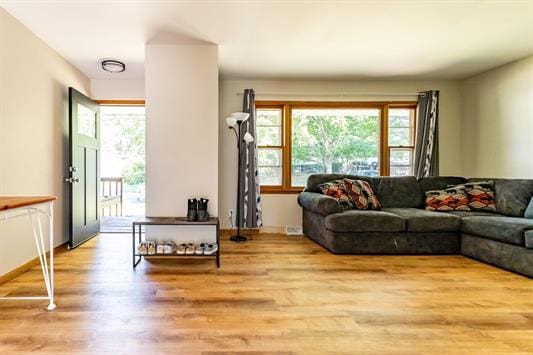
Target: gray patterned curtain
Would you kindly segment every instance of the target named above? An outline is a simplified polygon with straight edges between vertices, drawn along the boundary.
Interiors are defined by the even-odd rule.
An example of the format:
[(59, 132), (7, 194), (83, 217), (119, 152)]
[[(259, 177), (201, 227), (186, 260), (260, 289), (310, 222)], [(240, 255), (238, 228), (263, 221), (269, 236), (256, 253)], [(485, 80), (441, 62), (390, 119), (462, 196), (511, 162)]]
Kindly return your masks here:
[(417, 121), (416, 125), (417, 129), (416, 138), (414, 162), (414, 173), (417, 178), (431, 176), (439, 176), (439, 160), (438, 137), (438, 121), (439, 99), (439, 90), (433, 90), (420, 93), (418, 94), (417, 117)]
[(262, 226), (262, 215), (260, 189), (260, 183), (258, 174), (256, 140), (257, 140), (256, 119), (255, 94), (254, 89), (245, 89), (243, 103), (243, 111), (250, 114), (249, 119), (241, 125), (242, 134), (249, 132), (254, 138), (254, 142), (248, 144), (241, 142), (242, 165), (240, 170), (241, 172), (241, 191), (243, 191), (239, 205), (242, 212), (242, 216), (238, 216), (238, 221), (241, 227), (254, 228)]

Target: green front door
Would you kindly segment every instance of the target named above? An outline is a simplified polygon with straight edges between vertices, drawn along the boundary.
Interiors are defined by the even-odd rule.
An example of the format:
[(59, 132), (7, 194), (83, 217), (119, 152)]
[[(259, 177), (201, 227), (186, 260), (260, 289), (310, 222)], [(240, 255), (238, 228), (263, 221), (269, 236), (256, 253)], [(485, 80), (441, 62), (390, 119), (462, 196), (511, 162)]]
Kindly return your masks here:
[(72, 88), (69, 88), (69, 140), (70, 150), (69, 159), (70, 164), (67, 181), (70, 185), (70, 232), (69, 247), (74, 248), (98, 233), (100, 228), (99, 211), (99, 197), (100, 129), (100, 115), (99, 104)]

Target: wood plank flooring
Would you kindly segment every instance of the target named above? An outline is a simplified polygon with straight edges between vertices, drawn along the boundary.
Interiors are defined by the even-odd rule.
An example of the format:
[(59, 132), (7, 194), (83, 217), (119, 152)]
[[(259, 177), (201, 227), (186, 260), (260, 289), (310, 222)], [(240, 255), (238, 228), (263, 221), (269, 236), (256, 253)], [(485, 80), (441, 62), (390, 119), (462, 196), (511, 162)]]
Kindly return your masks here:
[[(212, 259), (183, 259), (143, 261), (134, 272), (131, 267), (131, 248), (129, 235), (111, 234), (99, 236), (75, 250), (62, 253), (56, 258), (56, 280), (57, 310), (45, 312), (46, 301), (0, 301), (0, 354), (35, 352), (73, 354), (132, 353), (204, 353), (269, 352), (292, 353), (421, 353), (533, 353), (533, 280), (460, 256), (335, 256), (303, 237), (259, 234), (246, 244), (236, 245), (224, 239), (222, 247), (222, 268), (217, 270)], [(43, 289), (39, 266), (0, 287), (0, 295), (18, 295)]]

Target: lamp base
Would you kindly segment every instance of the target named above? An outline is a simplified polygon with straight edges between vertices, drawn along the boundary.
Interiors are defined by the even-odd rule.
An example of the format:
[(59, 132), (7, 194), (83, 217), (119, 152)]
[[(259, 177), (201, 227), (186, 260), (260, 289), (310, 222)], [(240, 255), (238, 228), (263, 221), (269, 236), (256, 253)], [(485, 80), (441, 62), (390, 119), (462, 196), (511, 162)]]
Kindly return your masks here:
[(234, 235), (230, 237), (230, 240), (237, 243), (244, 243), (249, 239), (245, 236), (241, 235)]

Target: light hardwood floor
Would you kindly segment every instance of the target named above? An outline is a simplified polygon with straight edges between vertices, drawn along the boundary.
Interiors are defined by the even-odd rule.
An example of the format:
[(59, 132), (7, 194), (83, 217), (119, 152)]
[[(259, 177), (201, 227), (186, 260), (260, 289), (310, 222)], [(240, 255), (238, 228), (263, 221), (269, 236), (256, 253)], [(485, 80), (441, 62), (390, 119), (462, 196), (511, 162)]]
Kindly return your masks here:
[[(49, 353), (193, 353), (250, 351), (300, 353), (533, 353), (533, 280), (459, 256), (335, 256), (303, 237), (259, 234), (246, 244), (235, 245), (223, 238), (222, 269), (216, 270), (213, 260), (188, 260), (142, 261), (137, 270), (132, 271), (130, 236), (113, 234), (99, 236), (75, 250), (62, 253), (56, 258), (56, 279), (57, 309), (52, 312), (45, 311), (45, 302), (0, 301), (0, 354), (23, 353), (33, 351)], [(33, 292), (42, 288), (40, 267), (35, 268), (0, 287), (0, 295)]]

